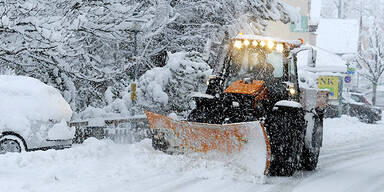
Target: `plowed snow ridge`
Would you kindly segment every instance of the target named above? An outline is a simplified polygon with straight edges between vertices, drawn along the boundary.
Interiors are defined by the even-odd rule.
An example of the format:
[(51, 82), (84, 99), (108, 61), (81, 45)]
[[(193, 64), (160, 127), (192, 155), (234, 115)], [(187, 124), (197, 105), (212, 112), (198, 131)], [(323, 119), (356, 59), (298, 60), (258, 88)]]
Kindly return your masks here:
[(76, 192), (95, 192), (110, 191), (114, 192), (145, 191), (297, 191), (315, 190), (322, 191), (350, 191), (363, 190), (374, 191), (384, 186), (384, 169), (376, 163), (384, 161), (384, 140), (384, 121), (372, 125), (361, 123), (355, 118), (344, 117), (340, 119), (329, 119), (325, 121), (324, 136), (324, 146), (321, 154), (318, 172), (299, 172), (290, 178), (271, 178), (260, 176), (249, 171), (246, 166), (238, 164), (231, 157), (215, 156), (208, 158), (197, 154), (181, 155), (167, 155), (152, 149), (150, 140), (145, 140), (139, 143), (122, 145), (113, 143), (109, 141), (99, 141), (95, 139), (89, 139), (82, 145), (77, 145), (70, 149), (58, 151), (53, 150), (32, 152), (17, 154), (7, 154), (0, 157), (0, 191), (25, 192)]

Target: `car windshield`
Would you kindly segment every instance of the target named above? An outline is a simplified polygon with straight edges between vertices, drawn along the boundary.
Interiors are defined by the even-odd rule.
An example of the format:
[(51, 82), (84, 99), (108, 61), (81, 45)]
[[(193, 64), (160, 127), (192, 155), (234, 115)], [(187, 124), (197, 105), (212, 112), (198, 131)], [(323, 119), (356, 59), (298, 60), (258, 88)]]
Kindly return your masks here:
[(271, 52), (267, 52), (262, 49), (250, 49), (252, 50), (239, 51), (234, 54), (232, 64), (230, 68), (230, 76), (231, 82), (241, 79), (248, 78), (256, 80), (262, 80), (267, 82), (279, 80), (282, 80), (284, 75), (284, 63), (283, 54), (275, 51)]
[(369, 101), (362, 95), (351, 94), (351, 99), (356, 102), (363, 103), (368, 104), (366, 105), (371, 105)]

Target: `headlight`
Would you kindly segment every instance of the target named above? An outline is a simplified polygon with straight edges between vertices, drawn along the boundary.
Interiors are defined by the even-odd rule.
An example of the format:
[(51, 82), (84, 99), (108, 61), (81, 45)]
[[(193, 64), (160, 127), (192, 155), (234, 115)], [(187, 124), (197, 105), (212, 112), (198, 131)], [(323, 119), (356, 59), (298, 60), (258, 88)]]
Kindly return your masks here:
[(291, 96), (294, 96), (296, 93), (297, 92), (293, 83), (289, 82), (286, 82), (287, 88), (286, 89)]
[(295, 91), (294, 87), (290, 87), (289, 89), (289, 93), (292, 95), (295, 95), (296, 93), (296, 89)]

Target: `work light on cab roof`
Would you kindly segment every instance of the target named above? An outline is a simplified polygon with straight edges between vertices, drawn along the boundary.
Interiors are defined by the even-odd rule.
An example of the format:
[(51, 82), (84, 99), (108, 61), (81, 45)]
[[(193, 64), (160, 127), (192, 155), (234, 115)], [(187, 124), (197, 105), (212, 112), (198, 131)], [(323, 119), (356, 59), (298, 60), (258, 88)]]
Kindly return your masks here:
[(234, 48), (238, 49), (247, 48), (257, 48), (255, 47), (263, 48), (267, 48), (271, 50), (274, 50), (278, 52), (284, 52), (285, 49), (292, 49), (296, 47), (298, 47), (304, 43), (301, 39), (292, 41), (285, 41), (274, 38), (265, 37), (261, 36), (253, 35), (244, 35), (243, 33), (239, 33), (235, 38), (233, 38), (234, 42), (233, 43)]

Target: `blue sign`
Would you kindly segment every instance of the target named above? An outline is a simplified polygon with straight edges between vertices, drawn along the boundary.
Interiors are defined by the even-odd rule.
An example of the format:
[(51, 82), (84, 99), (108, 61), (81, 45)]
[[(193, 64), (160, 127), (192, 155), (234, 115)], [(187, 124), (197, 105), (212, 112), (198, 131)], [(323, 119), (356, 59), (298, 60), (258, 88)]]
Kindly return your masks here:
[(349, 75), (353, 75), (355, 72), (355, 68), (351, 67), (348, 68), (348, 73)]
[(346, 76), (344, 79), (345, 83), (350, 83), (352, 79), (351, 76)]

